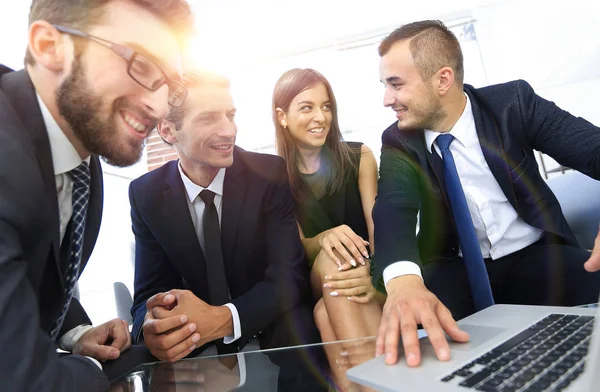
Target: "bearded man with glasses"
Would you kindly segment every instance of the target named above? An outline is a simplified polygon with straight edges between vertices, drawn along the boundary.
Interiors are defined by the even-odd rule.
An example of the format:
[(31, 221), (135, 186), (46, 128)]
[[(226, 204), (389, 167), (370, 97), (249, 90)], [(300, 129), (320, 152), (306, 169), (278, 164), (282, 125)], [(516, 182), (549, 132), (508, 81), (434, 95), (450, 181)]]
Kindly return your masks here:
[[(0, 384), (3, 391), (103, 391), (109, 389), (109, 381), (101, 369), (112, 366), (108, 361), (118, 359), (132, 345), (127, 324), (119, 318), (94, 327), (73, 293), (75, 285), (92, 251), (98, 234), (102, 212), (103, 186), (99, 157), (116, 166), (127, 166), (137, 162), (143, 151), (145, 139), (172, 107), (182, 105), (188, 93), (180, 82), (183, 38), (192, 31), (193, 19), (189, 5), (182, 0), (33, 0), (30, 14), (25, 69), (14, 72), (0, 65), (0, 310), (0, 345), (3, 349), (0, 365)], [(60, 357), (56, 353), (57, 346), (74, 354)]]

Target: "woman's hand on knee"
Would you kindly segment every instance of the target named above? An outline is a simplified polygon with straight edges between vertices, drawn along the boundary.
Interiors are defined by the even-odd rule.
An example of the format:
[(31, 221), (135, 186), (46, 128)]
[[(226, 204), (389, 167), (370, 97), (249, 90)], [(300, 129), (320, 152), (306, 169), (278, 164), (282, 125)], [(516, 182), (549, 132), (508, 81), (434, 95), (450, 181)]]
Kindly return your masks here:
[(372, 284), (371, 277), (369, 271), (369, 266), (359, 266), (361, 267), (335, 273), (325, 276), (325, 281), (323, 295), (346, 297), (349, 300), (360, 303), (366, 303), (370, 301), (375, 297), (376, 291)]
[(351, 228), (346, 225), (341, 225), (323, 232), (319, 236), (319, 243), (328, 256), (332, 258), (341, 269), (346, 262), (354, 267), (358, 266), (359, 264), (366, 265), (366, 259), (370, 258), (366, 247), (369, 243), (356, 234)]

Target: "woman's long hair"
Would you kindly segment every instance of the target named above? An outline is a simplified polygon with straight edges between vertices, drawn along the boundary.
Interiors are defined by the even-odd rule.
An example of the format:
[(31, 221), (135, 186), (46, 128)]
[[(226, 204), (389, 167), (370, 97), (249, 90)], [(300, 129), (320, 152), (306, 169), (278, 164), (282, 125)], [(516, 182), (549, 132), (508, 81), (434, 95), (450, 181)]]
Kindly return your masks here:
[(326, 194), (330, 195), (341, 188), (349, 176), (359, 170), (351, 158), (351, 150), (343, 140), (339, 126), (337, 114), (337, 104), (330, 84), (323, 75), (312, 69), (300, 69), (296, 68), (285, 72), (276, 83), (273, 94), (272, 107), (272, 113), (275, 129), (276, 147), (278, 155), (285, 159), (292, 193), (297, 202), (302, 202), (306, 200), (308, 190), (301, 178), (301, 174), (298, 168), (298, 161), (300, 157), (296, 143), (289, 131), (282, 126), (278, 118), (277, 109), (280, 109), (287, 113), (293, 99), (299, 94), (322, 83), (326, 88), (331, 106), (332, 119), (329, 133), (321, 150), (321, 166), (318, 174), (323, 177)]

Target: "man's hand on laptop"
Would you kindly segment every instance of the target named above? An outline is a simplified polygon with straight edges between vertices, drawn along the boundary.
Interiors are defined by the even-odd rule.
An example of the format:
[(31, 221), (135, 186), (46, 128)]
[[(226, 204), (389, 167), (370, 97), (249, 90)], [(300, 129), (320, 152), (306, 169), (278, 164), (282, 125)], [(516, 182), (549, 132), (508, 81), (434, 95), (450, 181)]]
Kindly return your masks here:
[(426, 332), (439, 360), (445, 361), (450, 359), (449, 346), (444, 334), (444, 330), (453, 340), (466, 343), (469, 339), (469, 335), (458, 327), (450, 312), (439, 300), (436, 296), (425, 287), (420, 276), (412, 275), (405, 275), (390, 280), (387, 284), (388, 297), (385, 303), (380, 327), (377, 335), (376, 350), (377, 355), (386, 354), (385, 360), (386, 364), (395, 364), (398, 359), (398, 349), (400, 334), (402, 338), (407, 365), (412, 367), (420, 365), (420, 347), (417, 332), (417, 324), (421, 324)]
[(600, 227), (598, 234), (595, 240), (594, 247), (591, 255), (587, 262), (584, 264), (584, 268), (589, 272), (595, 272), (600, 270)]

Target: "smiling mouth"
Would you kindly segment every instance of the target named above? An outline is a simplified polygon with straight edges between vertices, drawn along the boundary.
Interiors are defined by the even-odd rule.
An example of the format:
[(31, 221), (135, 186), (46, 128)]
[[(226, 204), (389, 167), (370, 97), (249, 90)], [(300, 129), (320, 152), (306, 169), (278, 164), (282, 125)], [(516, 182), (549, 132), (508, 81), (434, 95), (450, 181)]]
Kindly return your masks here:
[(226, 145), (220, 145), (212, 146), (212, 148), (221, 151), (227, 151), (231, 149), (233, 145), (234, 144), (228, 144)]
[(147, 134), (155, 127), (152, 125), (145, 125), (143, 124), (136, 118), (124, 111), (121, 111), (121, 115), (126, 124), (128, 125), (134, 130), (139, 133), (143, 134)]
[(309, 130), (308, 132), (312, 134), (322, 134), (324, 132), (324, 128), (320, 127), (322, 128), (314, 128)]

